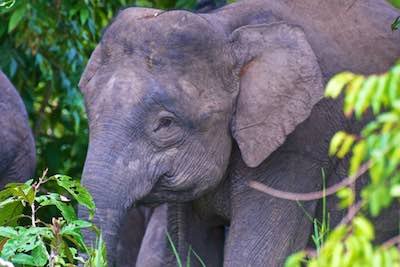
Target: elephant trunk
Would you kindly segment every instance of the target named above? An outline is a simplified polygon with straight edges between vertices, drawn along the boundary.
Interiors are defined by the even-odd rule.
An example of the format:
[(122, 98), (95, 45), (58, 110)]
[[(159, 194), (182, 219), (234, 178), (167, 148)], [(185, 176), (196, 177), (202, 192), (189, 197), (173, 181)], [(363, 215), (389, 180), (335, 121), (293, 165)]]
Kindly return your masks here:
[[(119, 231), (122, 221), (130, 207), (134, 206), (136, 201), (145, 195), (152, 189), (153, 185), (150, 181), (146, 184), (146, 175), (143, 168), (127, 168), (124, 164), (123, 156), (121, 150), (115, 149), (116, 144), (109, 144), (113, 147), (108, 147), (105, 142), (92, 141), (90, 145), (82, 177), (82, 184), (89, 190), (93, 197), (96, 205), (96, 209), (94, 218), (94, 222), (100, 229), (107, 248), (109, 266), (113, 266), (115, 262)], [(86, 241), (90, 244), (94, 244), (95, 235), (92, 233), (84, 233)], [(84, 209), (79, 209), (79, 218), (87, 218), (88, 212)]]
[[(118, 194), (118, 190), (116, 186), (111, 183), (112, 179), (110, 171), (106, 171), (103, 167), (102, 169), (91, 167), (95, 164), (85, 164), (85, 169), (83, 175), (82, 183), (90, 192), (94, 198), (96, 209), (94, 219), (94, 224), (99, 227), (102, 233), (102, 237), (106, 243), (108, 259), (108, 261), (111, 267), (115, 260), (114, 250), (116, 252), (117, 236), (121, 219), (124, 214), (125, 210), (120, 202), (120, 195)], [(87, 244), (95, 246), (96, 238), (94, 232), (85, 231), (84, 233)], [(88, 212), (86, 208), (83, 207), (79, 209), (79, 218), (88, 218)]]

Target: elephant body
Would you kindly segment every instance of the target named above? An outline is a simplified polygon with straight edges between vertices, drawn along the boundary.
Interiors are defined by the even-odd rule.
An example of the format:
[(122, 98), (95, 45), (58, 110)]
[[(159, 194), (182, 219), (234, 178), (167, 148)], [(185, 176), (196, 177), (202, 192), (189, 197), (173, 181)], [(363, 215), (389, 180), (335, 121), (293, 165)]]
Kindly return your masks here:
[[(129, 8), (122, 11), (108, 28), (91, 58), (81, 79), (80, 87), (85, 96), (90, 126), (90, 143), (82, 181), (93, 194), (98, 208), (96, 219), (103, 230), (109, 251), (115, 251), (117, 234), (123, 217), (132, 205), (168, 202), (162, 217), (181, 258), (185, 261), (191, 247), (209, 266), (281, 266), (287, 256), (307, 245), (312, 227), (307, 215), (317, 216), (321, 209), (317, 201), (298, 203), (280, 199), (258, 192), (248, 186), (248, 181), (255, 180), (281, 190), (301, 193), (320, 190), (322, 186), (322, 169), (326, 175), (328, 185), (339, 182), (347, 173), (346, 161), (329, 158), (327, 152), (330, 139), (337, 130), (357, 131), (362, 127), (361, 123), (346, 120), (341, 113), (341, 101), (322, 99), (325, 83), (335, 73), (346, 70), (367, 74), (386, 71), (400, 54), (400, 34), (391, 32), (390, 25), (398, 14), (383, 0), (351, 1), (342, 0), (328, 1), (307, 0), (300, 1), (248, 0), (229, 5), (209, 14), (195, 14), (184, 11), (164, 12), (152, 9)], [(177, 263), (163, 234), (154, 234), (144, 238), (136, 266), (150, 266), (145, 259), (154, 252), (165, 257), (165, 262), (157, 266), (173, 266)], [(385, 239), (396, 231), (396, 217), (389, 209), (384, 216), (380, 239)], [(345, 215), (337, 207), (333, 196), (327, 200), (333, 226)], [(192, 252), (191, 265), (200, 264)], [(114, 255), (109, 253), (109, 261), (114, 263)]]
[(0, 71), (0, 142), (0, 189), (4, 187), (7, 183), (22, 181), (32, 178), (35, 168), (35, 146), (32, 132), (29, 126), (27, 113), (23, 102), (15, 88), (4, 74)]

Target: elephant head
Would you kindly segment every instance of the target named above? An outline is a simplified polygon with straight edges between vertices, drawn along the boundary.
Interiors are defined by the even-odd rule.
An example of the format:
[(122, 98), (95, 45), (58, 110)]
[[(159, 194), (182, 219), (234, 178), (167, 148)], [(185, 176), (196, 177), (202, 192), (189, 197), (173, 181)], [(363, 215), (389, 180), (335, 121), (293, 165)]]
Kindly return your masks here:
[(8, 183), (30, 179), (35, 169), (35, 146), (33, 136), (28, 121), (28, 116), (23, 103), (18, 93), (14, 87), (4, 74), (0, 70), (0, 146), (0, 190)]
[(97, 207), (96, 219), (101, 227), (112, 259), (112, 252), (115, 248), (117, 232), (122, 217), (128, 208), (138, 202), (181, 202), (193, 200), (216, 188), (225, 177), (233, 142), (238, 143), (244, 162), (250, 167), (256, 167), (280, 146), (297, 125), (307, 118), (312, 108), (322, 97), (322, 77), (316, 58), (302, 30), (298, 27), (280, 22), (238, 27), (231, 31), (223, 27), (219, 19), (183, 11), (162, 12), (152, 9), (127, 8), (121, 12), (107, 29), (100, 43), (94, 51), (80, 82), (80, 88), (84, 94), (90, 125), (90, 143), (83, 176), (83, 182), (93, 194)]

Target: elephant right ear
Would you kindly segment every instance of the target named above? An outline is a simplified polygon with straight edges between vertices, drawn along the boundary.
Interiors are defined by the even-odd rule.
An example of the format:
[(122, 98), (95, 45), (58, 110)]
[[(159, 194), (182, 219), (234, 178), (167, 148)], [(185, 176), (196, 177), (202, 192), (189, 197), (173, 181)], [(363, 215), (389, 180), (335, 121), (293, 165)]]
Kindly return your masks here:
[(82, 93), (87, 94), (88, 94), (88, 90), (87, 85), (89, 82), (93, 77), (98, 69), (101, 65), (101, 60), (102, 62), (101, 55), (101, 44), (98, 44), (95, 49), (92, 53), (84, 71), (82, 75), (78, 85)]
[(285, 141), (286, 137), (302, 122), (309, 116), (313, 107), (323, 97), (323, 86), (322, 75), (316, 57), (301, 28), (279, 22), (280, 23), (252, 25), (239, 28), (232, 33), (231, 40), (237, 62), (240, 84), (235, 114), (232, 123), (232, 134), (239, 146), (244, 162), (250, 167), (256, 167), (262, 162)]

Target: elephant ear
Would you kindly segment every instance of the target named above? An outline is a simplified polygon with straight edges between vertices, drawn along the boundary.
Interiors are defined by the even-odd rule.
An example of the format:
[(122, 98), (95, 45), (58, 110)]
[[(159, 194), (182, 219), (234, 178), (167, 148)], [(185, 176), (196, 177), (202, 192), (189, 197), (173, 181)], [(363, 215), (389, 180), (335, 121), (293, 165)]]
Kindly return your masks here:
[(235, 55), (238, 61), (240, 73), (240, 85), (235, 113), (232, 125), (232, 133), (239, 146), (244, 162), (250, 167), (256, 167), (284, 142), (286, 138), (295, 128), (309, 116), (313, 107), (323, 97), (323, 86), (322, 75), (316, 57), (307, 41), (304, 33), (301, 28), (283, 23), (273, 23), (260, 25), (246, 26), (236, 29), (232, 34), (231, 39)]
[(95, 49), (92, 53), (84, 71), (82, 75), (78, 85), (83, 94), (88, 94), (88, 90), (87, 85), (91, 79), (92, 79), (98, 69), (101, 65), (102, 58), (101, 55), (101, 44), (98, 44)]

